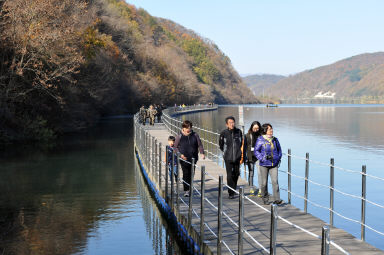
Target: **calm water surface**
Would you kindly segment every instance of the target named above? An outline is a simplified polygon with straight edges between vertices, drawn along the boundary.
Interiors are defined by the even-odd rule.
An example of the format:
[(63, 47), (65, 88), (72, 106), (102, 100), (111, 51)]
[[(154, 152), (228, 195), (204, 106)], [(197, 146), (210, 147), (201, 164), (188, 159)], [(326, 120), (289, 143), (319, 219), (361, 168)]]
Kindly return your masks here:
[[(384, 178), (384, 105), (283, 105), (277, 108), (267, 108), (263, 105), (249, 105), (244, 107), (245, 128), (248, 129), (252, 121), (257, 120), (262, 124), (267, 122), (271, 123), (274, 129), (274, 135), (279, 138), (283, 151), (287, 153), (288, 148), (292, 149), (292, 154), (304, 158), (307, 151), (310, 155), (310, 159), (328, 164), (331, 157), (335, 158), (335, 165), (347, 169), (361, 171), (362, 165), (367, 165), (367, 173)], [(233, 115), (238, 121), (238, 106), (225, 106), (216, 111), (184, 115), (181, 119), (190, 119), (194, 123), (218, 131), (225, 128), (225, 116)], [(335, 168), (335, 188), (357, 196), (361, 196), (361, 178), (360, 174), (348, 173)], [(361, 200), (335, 193), (335, 210), (348, 218), (360, 221), (361, 213)], [(367, 177), (367, 199), (384, 206), (384, 181)], [(384, 209), (367, 203), (366, 224), (373, 227), (381, 232), (384, 232)], [(309, 184), (309, 199), (324, 207), (329, 208), (329, 189)], [(325, 185), (329, 185), (329, 167), (310, 163), (309, 179)], [(345, 229), (360, 239), (360, 225), (335, 215), (334, 222), (336, 226)], [(366, 241), (384, 250), (384, 237), (368, 229), (366, 229)], [(329, 214), (328, 210), (308, 204), (308, 212), (329, 223)], [(305, 160), (292, 158), (292, 173), (303, 177), (305, 173)], [(292, 176), (292, 192), (304, 196), (304, 181)], [(279, 172), (279, 182), (282, 189), (287, 189), (287, 175)], [(303, 209), (304, 205), (303, 199), (292, 197), (293, 204), (297, 207)], [(284, 155), (280, 169), (287, 171), (287, 157)], [(282, 190), (282, 198), (287, 201), (287, 192)]]
[(0, 153), (0, 254), (167, 254), (179, 254), (170, 234), (145, 185), (135, 162), (133, 147), (133, 131), (132, 118), (104, 120), (98, 127), (86, 133), (66, 137), (50, 148), (25, 146), (3, 148)]

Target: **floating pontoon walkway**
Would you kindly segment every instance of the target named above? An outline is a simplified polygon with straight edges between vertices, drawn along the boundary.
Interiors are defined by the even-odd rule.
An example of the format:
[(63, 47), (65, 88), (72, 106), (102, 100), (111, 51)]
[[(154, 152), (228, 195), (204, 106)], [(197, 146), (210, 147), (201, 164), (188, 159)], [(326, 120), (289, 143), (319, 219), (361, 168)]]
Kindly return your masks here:
[[(218, 160), (207, 159), (198, 161), (193, 183), (194, 190), (191, 202), (188, 197), (183, 197), (182, 185), (180, 179), (177, 186), (175, 181), (172, 189), (170, 177), (165, 170), (164, 155), (167, 139), (170, 134), (169, 123), (143, 126), (135, 121), (135, 144), (138, 157), (142, 163), (143, 168), (160, 194), (165, 200), (178, 220), (188, 231), (189, 236), (199, 245), (199, 249), (195, 248), (194, 253), (215, 254), (361, 254), (384, 254), (384, 252), (356, 238), (343, 230), (328, 226), (325, 222), (286, 203), (278, 206), (274, 205), (273, 213), (271, 214), (272, 205), (263, 205), (262, 200), (254, 196), (249, 196), (249, 188), (245, 179), (239, 178), (238, 185), (244, 189), (244, 198), (240, 199), (239, 195), (234, 199), (229, 199), (226, 185), (226, 173), (224, 168), (218, 164)], [(224, 186), (222, 196), (222, 202), (221, 227), (219, 227), (219, 178), (221, 174), (224, 178)], [(205, 165), (204, 199), (203, 222), (201, 222), (201, 211), (202, 169)], [(240, 222), (239, 211), (241, 203), (244, 216)], [(329, 233), (330, 243), (326, 243), (328, 239), (321, 236)], [(323, 230), (324, 225), (329, 227), (329, 232)], [(275, 220), (270, 216), (278, 214)], [(243, 226), (239, 234), (239, 224)], [(204, 229), (201, 233), (201, 225)], [(275, 231), (271, 238), (271, 232)], [(277, 222), (276, 227), (272, 224)]]

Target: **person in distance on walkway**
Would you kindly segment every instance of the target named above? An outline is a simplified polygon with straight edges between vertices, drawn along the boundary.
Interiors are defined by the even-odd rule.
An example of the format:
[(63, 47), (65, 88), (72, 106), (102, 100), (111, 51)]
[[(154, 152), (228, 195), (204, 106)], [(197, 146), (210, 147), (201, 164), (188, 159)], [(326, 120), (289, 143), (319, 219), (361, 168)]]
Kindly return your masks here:
[(144, 125), (146, 124), (146, 121), (147, 111), (144, 106), (145, 105), (142, 105), (139, 111), (139, 120), (141, 121), (138, 121)]
[(268, 189), (268, 173), (271, 177), (273, 192), (273, 203), (277, 204), (281, 204), (283, 202), (280, 198), (279, 186), (278, 181), (278, 168), (281, 160), (282, 154), (282, 150), (279, 142), (277, 138), (273, 136), (273, 129), (271, 124), (266, 123), (261, 126), (261, 136), (257, 139), (256, 144), (254, 151), (254, 155), (256, 156), (259, 161), (259, 168), (261, 180), (260, 185), (261, 194), (264, 204), (269, 204)]
[(254, 186), (253, 182), (255, 166), (258, 173), (258, 180), (259, 184), (258, 186), (260, 189), (260, 177), (257, 164), (257, 159), (255, 155), (254, 154), (254, 149), (257, 139), (260, 135), (260, 131), (261, 127), (260, 123), (257, 121), (253, 121), (246, 135), (246, 163), (248, 167), (248, 180), (250, 188), (250, 195), (253, 196), (254, 194)]
[(182, 124), (182, 129), (180, 134), (176, 138), (175, 145), (174, 145), (176, 153), (179, 152), (181, 153), (180, 158), (180, 165), (182, 169), (184, 183), (183, 181), (184, 192), (185, 192), (184, 196), (189, 196), (189, 188), (191, 181), (191, 173), (196, 169), (192, 169), (192, 159), (195, 158), (195, 164), (198, 160), (198, 153), (202, 154), (202, 159), (205, 159), (205, 155), (203, 146), (200, 139), (199, 135), (192, 130), (192, 122), (186, 119)]
[(232, 191), (237, 189), (237, 184), (238, 178), (240, 174), (240, 164), (242, 164), (245, 155), (244, 144), (245, 143), (242, 131), (235, 126), (235, 118), (232, 116), (228, 116), (225, 120), (227, 128), (220, 133), (219, 141), (219, 145), (220, 149), (223, 153), (223, 157), (225, 164), (227, 175), (227, 185), (234, 190), (228, 189), (229, 196), (230, 200), (234, 198), (235, 193), (236, 192)]
[(150, 105), (149, 110), (148, 108), (148, 113), (150, 120), (150, 125), (152, 125), (153, 126), (155, 122), (155, 117), (157, 113), (157, 112), (153, 105)]
[(161, 122), (161, 118), (163, 113), (162, 114), (163, 109), (162, 105), (158, 104), (156, 109), (157, 111), (157, 116), (156, 114), (157, 118), (157, 122), (159, 123)]

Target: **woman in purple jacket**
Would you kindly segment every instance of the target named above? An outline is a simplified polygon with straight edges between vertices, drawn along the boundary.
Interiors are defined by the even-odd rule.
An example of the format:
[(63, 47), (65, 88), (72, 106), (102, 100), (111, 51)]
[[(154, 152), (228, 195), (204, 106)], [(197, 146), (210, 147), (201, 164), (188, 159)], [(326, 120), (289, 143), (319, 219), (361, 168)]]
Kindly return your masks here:
[(273, 203), (277, 204), (281, 204), (283, 202), (280, 198), (278, 179), (278, 167), (280, 163), (282, 155), (282, 152), (280, 144), (277, 138), (273, 136), (273, 129), (271, 124), (266, 123), (261, 126), (261, 136), (257, 139), (254, 151), (255, 156), (259, 161), (259, 168), (261, 180), (260, 185), (261, 194), (264, 204), (269, 204), (268, 189), (267, 183), (268, 181), (268, 172), (271, 177), (271, 179), (273, 190)]

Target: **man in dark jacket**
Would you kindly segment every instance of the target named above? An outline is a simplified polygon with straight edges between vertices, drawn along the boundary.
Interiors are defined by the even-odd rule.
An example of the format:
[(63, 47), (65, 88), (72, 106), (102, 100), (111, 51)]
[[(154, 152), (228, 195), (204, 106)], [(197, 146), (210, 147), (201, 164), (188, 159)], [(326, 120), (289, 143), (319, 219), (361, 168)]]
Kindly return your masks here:
[(182, 129), (180, 134), (176, 138), (175, 145), (174, 143), (175, 152), (180, 152), (180, 159), (181, 157), (180, 164), (182, 169), (184, 182), (183, 183), (185, 193), (184, 196), (188, 196), (189, 186), (191, 182), (191, 174), (194, 169), (192, 169), (192, 159), (195, 158), (195, 164), (198, 160), (198, 153), (202, 154), (202, 158), (205, 159), (204, 150), (203, 146), (199, 137), (197, 133), (192, 130), (192, 124), (189, 120), (185, 120), (182, 124)]
[(241, 130), (235, 127), (235, 117), (230, 116), (225, 119), (227, 128), (221, 132), (219, 140), (219, 145), (221, 150), (224, 154), (223, 156), (225, 163), (227, 175), (227, 185), (233, 189), (228, 189), (229, 197), (230, 199), (234, 198), (235, 193), (233, 190), (236, 190), (238, 178), (240, 174), (240, 164), (243, 162), (245, 153), (244, 148), (244, 138)]

